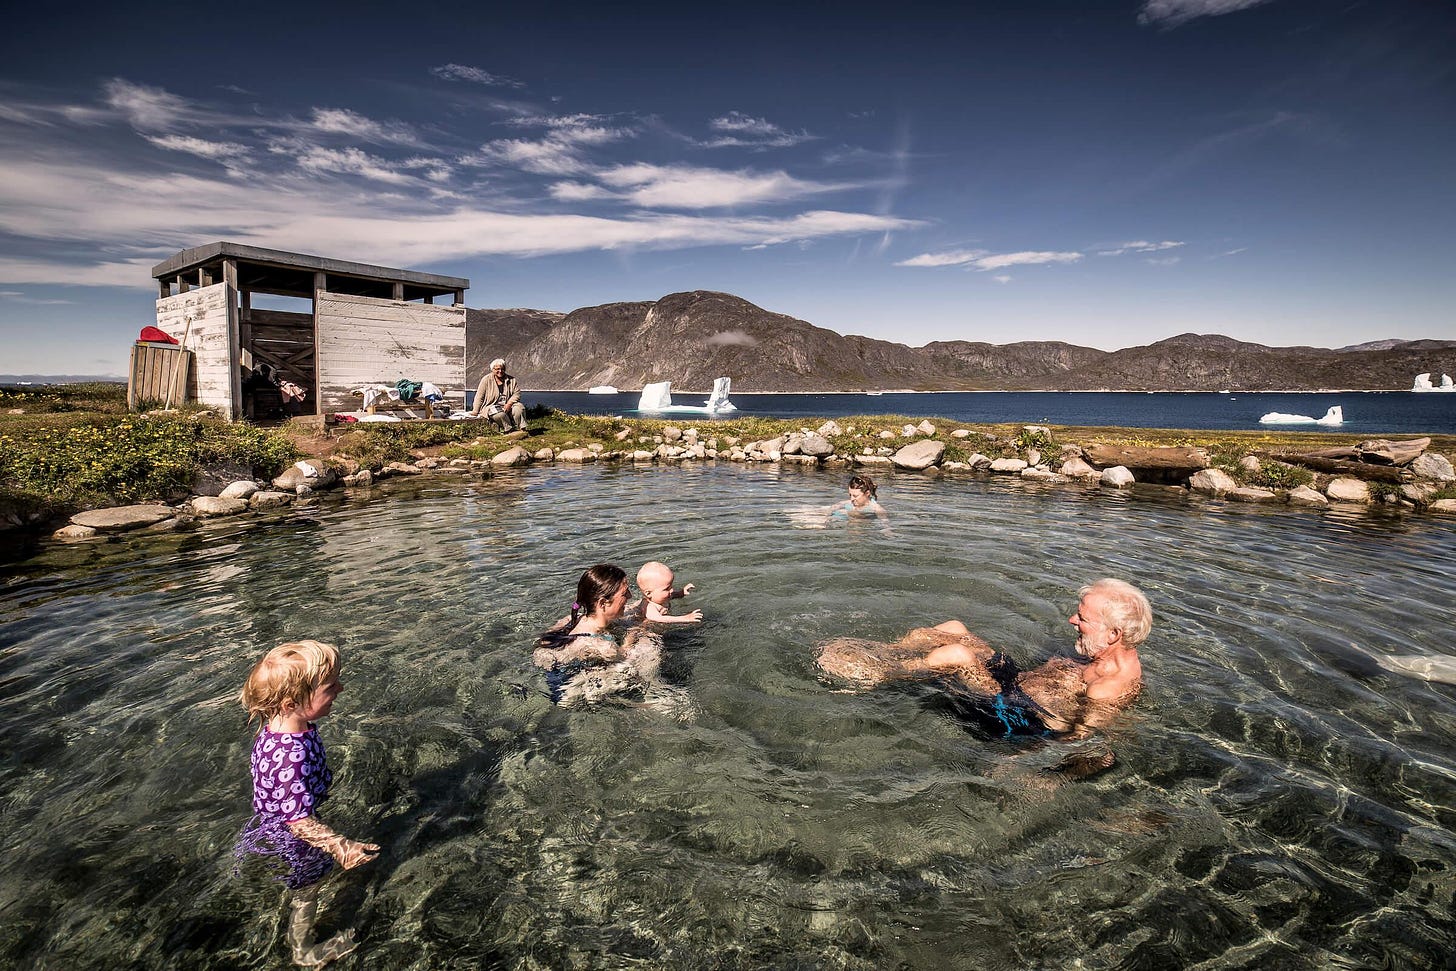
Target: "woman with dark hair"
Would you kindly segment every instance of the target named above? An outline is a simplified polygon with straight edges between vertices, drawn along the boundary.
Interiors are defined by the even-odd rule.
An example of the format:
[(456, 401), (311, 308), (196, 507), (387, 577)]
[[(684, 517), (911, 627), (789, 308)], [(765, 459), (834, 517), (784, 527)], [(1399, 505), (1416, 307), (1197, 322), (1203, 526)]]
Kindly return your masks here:
[(889, 521), (887, 513), (877, 500), (877, 487), (872, 479), (865, 475), (854, 475), (848, 483), (848, 492), (849, 498), (831, 507), (826, 517), (826, 525), (847, 521), (853, 518), (872, 515), (878, 518), (881, 528), (888, 533)]
[(629, 594), (626, 572), (614, 564), (598, 564), (585, 571), (579, 579), (571, 614), (539, 637), (532, 661), (546, 671), (547, 682), (554, 702), (567, 706), (641, 688), (656, 678), (661, 656), (661, 640), (641, 630), (630, 631), (621, 643), (608, 627), (622, 616)]

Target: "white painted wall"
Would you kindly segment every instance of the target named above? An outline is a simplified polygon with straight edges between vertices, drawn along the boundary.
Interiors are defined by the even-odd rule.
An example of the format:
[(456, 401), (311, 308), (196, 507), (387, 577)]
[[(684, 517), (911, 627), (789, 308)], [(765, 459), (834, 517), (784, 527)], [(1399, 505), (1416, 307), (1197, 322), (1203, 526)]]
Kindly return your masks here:
[(180, 342), (194, 354), (186, 401), (215, 408), (228, 417), (235, 418), (234, 403), (239, 392), (239, 374), (231, 311), (236, 305), (235, 291), (224, 282), (156, 300), (157, 327)]
[(437, 384), (452, 407), (463, 408), (465, 395), (465, 308), (320, 292), (317, 305), (319, 400), (322, 412), (358, 410), (361, 399), (350, 395), (351, 389), (372, 384), (394, 385), (400, 378)]

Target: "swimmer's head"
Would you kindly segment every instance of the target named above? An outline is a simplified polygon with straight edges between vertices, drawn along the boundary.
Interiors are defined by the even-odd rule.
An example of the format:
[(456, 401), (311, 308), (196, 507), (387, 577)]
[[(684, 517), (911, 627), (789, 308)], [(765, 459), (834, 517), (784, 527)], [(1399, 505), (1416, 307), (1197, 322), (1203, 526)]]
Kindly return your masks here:
[[(1150, 632), (1153, 618), (1150, 605), (1145, 595), (1134, 585), (1117, 579), (1103, 578), (1079, 589), (1079, 617), (1082, 612), (1082, 605), (1088, 605), (1099, 617), (1083, 619), (1099, 622), (1107, 631), (1120, 631), (1123, 641), (1129, 646), (1135, 648), (1145, 640)], [(1074, 623), (1082, 634), (1082, 628)]]
[(627, 578), (624, 570), (614, 564), (597, 564), (584, 572), (578, 582), (576, 598), (572, 613), (573, 620), (581, 614), (593, 612), (600, 605), (608, 604), (627, 590)]
[(249, 715), (249, 721), (255, 718), (265, 722), (284, 711), (285, 707), (304, 709), (318, 688), (336, 680), (340, 667), (339, 651), (334, 645), (312, 640), (304, 640), (279, 645), (268, 652), (252, 669), (239, 695), (239, 700)]
[(666, 564), (656, 561), (650, 561), (640, 568), (636, 578), (637, 585), (646, 599), (663, 606), (670, 600), (675, 577), (673, 572)]
[(875, 498), (877, 494), (877, 488), (874, 482), (870, 477), (863, 475), (855, 475), (849, 482), (848, 487), (852, 500), (856, 500), (856, 505), (861, 505)]

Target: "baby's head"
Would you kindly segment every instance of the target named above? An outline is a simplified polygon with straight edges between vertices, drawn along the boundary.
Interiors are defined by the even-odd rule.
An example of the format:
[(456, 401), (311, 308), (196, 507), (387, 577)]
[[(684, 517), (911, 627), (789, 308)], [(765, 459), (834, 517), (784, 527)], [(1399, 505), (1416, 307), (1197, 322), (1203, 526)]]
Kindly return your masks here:
[(664, 606), (671, 598), (674, 580), (673, 571), (664, 563), (652, 561), (645, 564), (640, 568), (636, 578), (637, 585), (645, 599)]
[(333, 645), (313, 640), (303, 640), (279, 645), (268, 652), (252, 669), (240, 693), (239, 700), (252, 719), (256, 718), (265, 723), (288, 708), (305, 709), (317, 689), (337, 678), (340, 668), (339, 650)]

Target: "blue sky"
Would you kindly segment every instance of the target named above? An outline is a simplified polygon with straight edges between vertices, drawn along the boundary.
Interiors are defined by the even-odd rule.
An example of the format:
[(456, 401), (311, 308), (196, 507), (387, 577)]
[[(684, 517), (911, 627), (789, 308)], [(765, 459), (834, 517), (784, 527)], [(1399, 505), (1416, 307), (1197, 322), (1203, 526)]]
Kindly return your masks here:
[(0, 373), (123, 373), (130, 341), (155, 315), (150, 266), (183, 248), (219, 239), (470, 277), (469, 305), (561, 310), (695, 289), (722, 290), (824, 327), (917, 345), (934, 340), (1061, 340), (1113, 350), (1192, 331), (1282, 345), (1336, 346), (1385, 338), (1456, 338), (1456, 7), (1427, 0), (1154, 0), (940, 4), (682, 5), (621, 11), (598, 4), (313, 4), (70, 5), (62, 18), (34, 3), (8, 16), (0, 67)]

